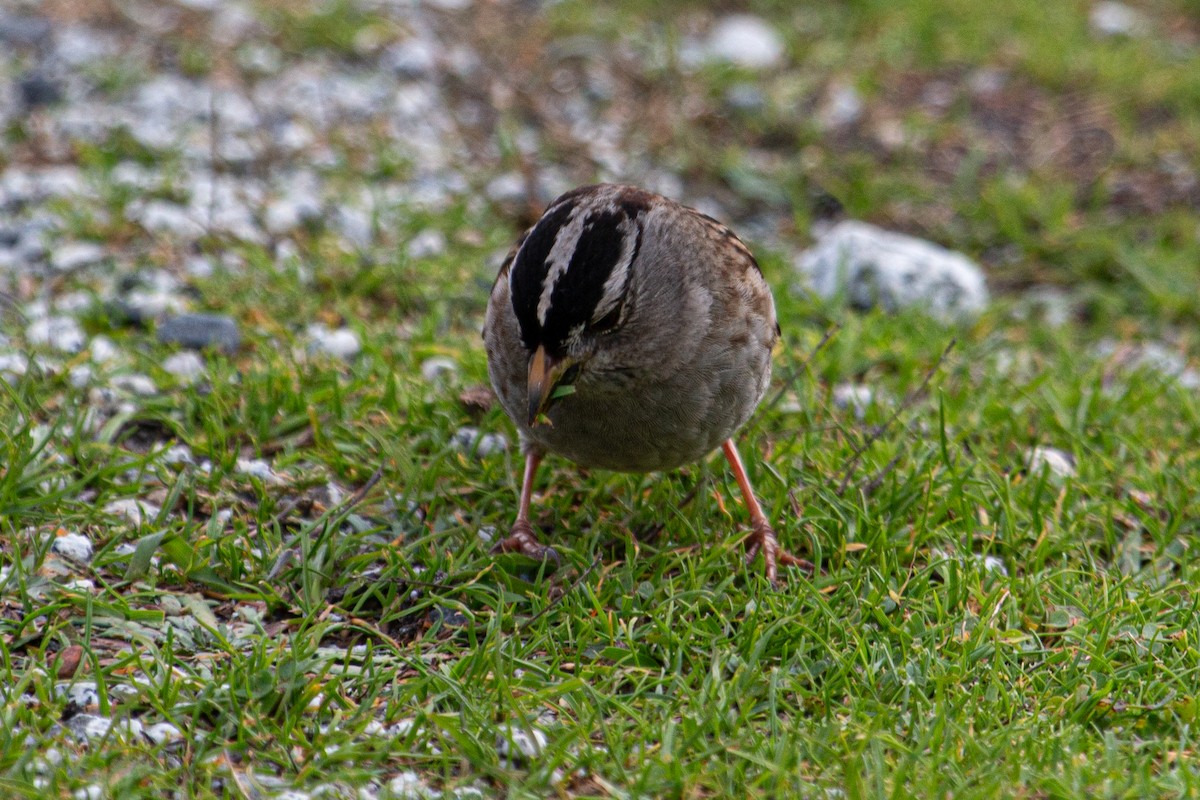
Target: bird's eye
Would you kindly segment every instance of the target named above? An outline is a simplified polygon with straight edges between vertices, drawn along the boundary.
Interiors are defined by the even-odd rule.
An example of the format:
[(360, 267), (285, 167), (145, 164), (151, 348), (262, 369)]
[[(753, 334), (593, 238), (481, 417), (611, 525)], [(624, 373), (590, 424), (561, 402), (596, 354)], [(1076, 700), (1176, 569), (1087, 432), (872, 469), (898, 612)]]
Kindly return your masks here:
[(590, 330), (596, 333), (608, 333), (613, 331), (617, 326), (620, 321), (621, 305), (619, 304), (601, 318), (590, 325)]

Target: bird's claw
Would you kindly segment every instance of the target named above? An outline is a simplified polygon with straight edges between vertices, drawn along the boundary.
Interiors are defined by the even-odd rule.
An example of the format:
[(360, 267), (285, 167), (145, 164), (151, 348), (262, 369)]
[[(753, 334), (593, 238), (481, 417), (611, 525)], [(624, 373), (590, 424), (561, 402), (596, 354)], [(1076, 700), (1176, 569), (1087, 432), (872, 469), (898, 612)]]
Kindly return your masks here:
[(748, 541), (746, 556), (747, 565), (752, 563), (761, 550), (764, 560), (766, 576), (772, 585), (777, 585), (778, 564), (798, 567), (807, 571), (810, 575), (816, 572), (815, 564), (807, 560), (793, 555), (780, 547), (777, 536), (765, 518), (753, 522), (751, 535)]
[(509, 553), (516, 552), (536, 561), (547, 561), (552, 562), (556, 565), (561, 562), (561, 558), (555, 549), (539, 542), (530, 524), (524, 520), (518, 520), (510, 530), (510, 535), (496, 544), (491, 549), (491, 553)]

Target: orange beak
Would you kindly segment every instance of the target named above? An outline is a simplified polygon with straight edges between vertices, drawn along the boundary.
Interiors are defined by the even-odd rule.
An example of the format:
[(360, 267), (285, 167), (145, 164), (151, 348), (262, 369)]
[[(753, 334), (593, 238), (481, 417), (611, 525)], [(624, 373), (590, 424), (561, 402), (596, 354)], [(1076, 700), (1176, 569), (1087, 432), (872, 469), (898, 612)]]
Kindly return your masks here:
[(546, 411), (552, 403), (552, 394), (573, 362), (566, 358), (557, 358), (548, 353), (540, 344), (530, 358), (528, 370), (528, 426), (536, 426), (538, 417)]

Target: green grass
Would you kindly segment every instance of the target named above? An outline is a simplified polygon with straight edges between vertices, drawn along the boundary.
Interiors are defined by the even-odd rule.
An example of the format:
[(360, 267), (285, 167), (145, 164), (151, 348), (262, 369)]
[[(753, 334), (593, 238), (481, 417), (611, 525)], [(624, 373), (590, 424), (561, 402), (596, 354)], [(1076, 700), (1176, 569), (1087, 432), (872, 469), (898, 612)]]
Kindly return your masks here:
[[(1194, 210), (1174, 201), (1153, 212), (1120, 206), (1113, 181), (1179, 149), (1195, 168), (1196, 55), (1170, 62), (1154, 40), (1091, 41), (1083, 5), (1011, 4), (998, 20), (982, 5), (945, 17), (947, 3), (861, 3), (808, 12), (781, 2), (759, 6), (788, 26), (792, 54), (817, 59), (823, 77), (843, 71), (874, 108), (908, 79), (929, 80), (955, 64), (1002, 66), (1053, 107), (1081, 75), (1086, 99), (1113, 117), (1114, 159), (1085, 180), (1058, 161), (987, 164), (996, 153), (979, 144), (979, 169), (940, 175), (926, 156), (970, 137), (973, 116), (957, 105), (941, 120), (910, 114), (930, 150), (886, 155), (795, 123), (774, 99), (754, 137), (788, 134), (773, 190), (794, 199), (816, 184), (836, 193), (856, 215), (918, 231), (984, 259), (994, 286), (1067, 285), (1081, 311), (1060, 328), (1024, 315), (1020, 295), (1004, 295), (971, 327), (946, 328), (916, 313), (862, 315), (796, 294), (787, 258), (759, 248), (785, 331), (768, 400), (739, 439), (753, 479), (785, 545), (822, 565), (816, 577), (788, 572), (776, 590), (741, 555), (747, 520), (731, 476), (718, 457), (665, 476), (586, 473), (551, 457), (540, 473), (533, 521), (564, 558), (557, 572), (487, 548), (513, 521), (520, 467), (511, 425), (497, 406), (480, 411), (461, 396), (488, 380), (479, 334), (495, 254), (516, 236), (512, 218), (472, 202), (438, 212), (393, 207), (370, 254), (346, 254), (318, 224), (299, 238), (305, 269), (276, 270), (258, 248), (206, 240), (209, 252), (235, 251), (247, 267), (193, 281), (198, 307), (236, 317), (248, 342), (236, 356), (208, 354), (205, 380), (187, 386), (160, 369), (169, 351), (147, 331), (113, 328), (99, 308), (84, 323), (115, 338), (126, 360), (109, 369), (146, 373), (160, 390), (97, 422), (94, 397), (66, 376), (89, 357), (45, 354), (55, 368), (0, 380), (0, 758), (0, 796), (65, 798), (96, 784), (110, 797), (255, 797), (335, 785), (343, 797), (411, 770), (446, 796), (726, 797), (1186, 797), (1200, 794), (1195, 758), (1200, 656), (1199, 562), (1193, 556), (1200, 525), (1200, 394), (1097, 352), (1101, 339), (1167, 341), (1180, 355), (1197, 355), (1199, 241)], [(57, 657), (74, 644), (82, 648), (76, 680), (96, 682), (101, 715), (177, 726), (184, 740), (167, 746), (115, 733), (83, 746), (54, 725), (74, 710), (55, 691)], [(337, 2), (318, 12), (278, 11), (276, 35), (288, 50), (351, 51), (362, 28), (385, 25), (367, 13), (339, 17)], [(731, 185), (745, 144), (727, 123), (688, 143), (677, 129), (661, 154), (695, 180)], [(677, 34), (655, 9), (594, 10), (570, 1), (550, 12), (549, 29), (615, 38), (648, 14)], [(350, 364), (305, 353), (304, 325), (316, 319), (357, 329), (365, 348)], [(115, 136), (111, 150), (77, 153), (114, 209), (133, 199), (105, 182), (115, 162), (148, 154)], [(97, 550), (90, 566), (71, 565), (49, 551), (58, 530), (87, 535)], [(79, 234), (142, 246), (134, 226), (79, 212)], [(481, 457), (453, 445), (464, 425), (510, 437), (509, 451)], [(451, 244), (444, 256), (412, 262), (402, 242), (426, 226), (441, 229)], [(1075, 476), (1027, 468), (1032, 447), (1054, 447), (1076, 458)], [(543, 753), (505, 759), (496, 743), (533, 728), (546, 737)], [(832, 402), (834, 386), (867, 383), (877, 399), (859, 415)], [(704, 69), (678, 84), (719, 94), (736, 75)], [(133, 497), (158, 507), (137, 525), (105, 508)], [(423, 361), (449, 355), (460, 369), (439, 383), (420, 377)], [(169, 444), (187, 444), (196, 464), (166, 463)], [(762, 78), (768, 97), (785, 97), (787, 75)], [(1154, 131), (1139, 126), (1141, 109), (1167, 108)], [(247, 474), (244, 460), (267, 459), (274, 477)], [(1164, 3), (1155, 20), (1187, 9)]]

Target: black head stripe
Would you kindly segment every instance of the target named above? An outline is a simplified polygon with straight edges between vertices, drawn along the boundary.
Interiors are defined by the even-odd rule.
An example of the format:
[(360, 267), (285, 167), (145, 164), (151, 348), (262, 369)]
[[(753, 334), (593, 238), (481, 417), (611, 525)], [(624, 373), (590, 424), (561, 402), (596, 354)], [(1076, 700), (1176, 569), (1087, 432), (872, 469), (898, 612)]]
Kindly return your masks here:
[(590, 323), (598, 305), (603, 298), (605, 285), (622, 256), (626, 236), (619, 226), (628, 219), (621, 210), (592, 212), (585, 221), (567, 269), (555, 284), (543, 332), (543, 339), (549, 346), (564, 342), (571, 329), (581, 323)]
[(542, 338), (537, 310), (543, 284), (549, 271), (548, 259), (558, 234), (576, 207), (575, 202), (560, 202), (548, 211), (531, 230), (517, 253), (510, 272), (511, 299), (521, 332), (522, 339), (528, 349), (533, 350)]

